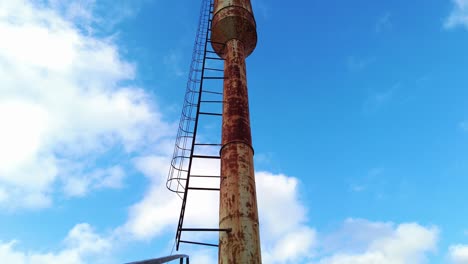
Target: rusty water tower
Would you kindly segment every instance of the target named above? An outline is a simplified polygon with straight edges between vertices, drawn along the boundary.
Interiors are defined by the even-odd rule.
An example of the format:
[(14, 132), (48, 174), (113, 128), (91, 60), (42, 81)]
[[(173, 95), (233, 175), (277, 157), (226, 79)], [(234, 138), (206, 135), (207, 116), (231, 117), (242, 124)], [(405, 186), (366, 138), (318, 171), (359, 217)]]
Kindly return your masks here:
[[(202, 7), (187, 88), (172, 161), (166, 186), (182, 198), (182, 206), (176, 236), (177, 251), (182, 243), (219, 247), (218, 263), (261, 263), (261, 255), (257, 201), (253, 159), (254, 151), (252, 146), (245, 58), (255, 50), (257, 40), (256, 25), (250, 0), (202, 0)], [(219, 226), (214, 228), (188, 228), (183, 225), (189, 193), (193, 191), (219, 191)], [(200, 124), (204, 116), (220, 118), (220, 142), (201, 142)], [(220, 161), (220, 173), (216, 175), (201, 175), (193, 172), (195, 161), (204, 159)], [(183, 236), (184, 232), (212, 232), (219, 233), (219, 243), (210, 243), (184, 240)], [(217, 180), (217, 186), (194, 186), (193, 182), (198, 179)], [(215, 88), (217, 80), (219, 88)]]

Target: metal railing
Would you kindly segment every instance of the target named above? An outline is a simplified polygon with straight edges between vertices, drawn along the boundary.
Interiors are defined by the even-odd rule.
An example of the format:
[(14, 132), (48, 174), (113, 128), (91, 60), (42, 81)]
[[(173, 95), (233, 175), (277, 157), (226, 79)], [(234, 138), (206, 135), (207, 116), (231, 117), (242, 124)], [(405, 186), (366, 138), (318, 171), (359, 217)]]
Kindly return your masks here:
[(154, 259), (140, 261), (128, 263), (126, 264), (161, 264), (170, 262), (176, 260), (180, 260), (180, 264), (184, 264), (184, 259), (186, 264), (189, 264), (189, 256), (187, 255), (173, 255), (171, 256), (170, 256)]

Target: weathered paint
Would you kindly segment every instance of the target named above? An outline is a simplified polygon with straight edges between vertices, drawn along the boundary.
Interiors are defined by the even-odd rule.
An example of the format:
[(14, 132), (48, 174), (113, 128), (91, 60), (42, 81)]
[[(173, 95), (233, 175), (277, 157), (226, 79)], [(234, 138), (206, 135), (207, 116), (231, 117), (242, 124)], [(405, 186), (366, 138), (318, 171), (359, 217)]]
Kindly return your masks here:
[(245, 57), (248, 57), (253, 51), (257, 43), (256, 23), (252, 11), (250, 0), (215, 0), (214, 5), (214, 13), (211, 30), (212, 30), (211, 40), (213, 49), (222, 57), (224, 57), (225, 49), (225, 44), (232, 39), (236, 39), (243, 42), (245, 51)]
[(231, 232), (221, 232), (219, 246), (219, 263), (227, 264), (248, 263), (261, 263), (261, 257), (258, 213), (254, 172), (253, 154), (249, 114), (249, 109), (245, 59), (254, 49), (257, 41), (256, 28), (250, 1), (246, 0), (215, 0), (214, 7), (214, 15), (212, 27), (212, 44), (215, 51), (225, 59), (224, 73), (225, 77), (224, 84), (224, 96), (222, 134), (221, 164), (220, 209), (220, 229), (231, 229)]

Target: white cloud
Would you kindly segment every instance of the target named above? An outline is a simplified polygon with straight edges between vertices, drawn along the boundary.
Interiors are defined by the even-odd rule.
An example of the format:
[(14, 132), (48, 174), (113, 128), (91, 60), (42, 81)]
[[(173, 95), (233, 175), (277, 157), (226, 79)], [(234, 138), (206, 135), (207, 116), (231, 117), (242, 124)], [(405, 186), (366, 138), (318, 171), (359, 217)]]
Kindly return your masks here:
[(149, 240), (161, 234), (166, 231), (175, 232), (175, 229), (178, 219), (181, 201), (178, 196), (168, 191), (164, 185), (153, 185), (147, 192), (142, 200), (130, 208), (129, 218), (123, 228), (122, 231), (126, 233), (130, 233), (134, 239), (142, 239)]
[[(267, 230), (272, 231), (271, 235), (276, 237), (283, 234), (306, 220), (306, 208), (298, 201), (298, 187), (299, 183), (298, 179), (284, 175), (276, 175), (266, 172), (257, 172), (256, 175), (258, 200), (260, 213), (263, 215), (262, 224)], [(281, 225), (278, 225), (277, 220), (281, 218)], [(288, 218), (282, 219), (284, 215), (288, 215)]]
[(149, 187), (141, 201), (138, 202), (131, 207), (129, 213), (129, 217), (126, 223), (118, 231), (125, 234), (129, 234), (135, 239), (151, 239), (168, 229), (175, 233), (175, 226), (178, 220), (178, 216), (181, 202), (178, 196), (166, 189), (165, 180), (170, 162), (169, 158), (162, 156), (148, 156), (135, 159), (135, 165), (137, 169), (147, 177), (150, 182)]
[(468, 262), (468, 245), (467, 245), (457, 244), (459, 245), (454, 245), (450, 246), (449, 251), (449, 257), (453, 264), (467, 264)]
[(15, 248), (20, 242), (14, 241), (3, 243), (0, 242), (0, 257), (2, 263), (17, 264), (45, 264), (58, 263), (69, 264), (94, 263), (109, 263), (112, 247), (112, 242), (108, 239), (102, 237), (94, 232), (93, 228), (88, 224), (85, 223), (76, 225), (68, 234), (64, 241), (64, 247), (60, 251), (54, 252), (40, 252), (22, 251)]
[(145, 144), (153, 143), (168, 134), (170, 125), (165, 122), (146, 93), (141, 88), (124, 85), (124, 81), (132, 81), (135, 75), (135, 67), (121, 57), (117, 46), (108, 38), (99, 38), (84, 34), (76, 25), (76, 19), (91, 21), (94, 1), (52, 1), (40, 4), (24, 0), (0, 1), (0, 33), (2, 37), (0, 44), (0, 135), (0, 186), (0, 206), (9, 208), (26, 207), (38, 208), (49, 206), (52, 202), (52, 196), (56, 191), (52, 187), (63, 180), (64, 189), (68, 195), (83, 195), (93, 188), (117, 188), (122, 186), (123, 173), (117, 171), (114, 164), (109, 164), (108, 172), (95, 171), (94, 160), (112, 149), (131, 154), (137, 149), (145, 149)]
[(445, 20), (444, 25), (445, 28), (450, 29), (454, 28), (458, 26), (463, 26), (468, 29), (468, 0), (453, 0), (453, 2), (454, 6), (452, 11), (448, 18)]
[[(310, 258), (316, 244), (316, 231), (306, 224), (306, 210), (298, 196), (298, 179), (284, 175), (276, 175), (266, 172), (257, 172), (256, 176), (261, 232), (261, 240), (263, 249), (262, 256), (265, 263), (288, 263)], [(161, 156), (151, 156), (137, 159), (135, 163), (137, 168), (149, 178), (151, 186), (141, 201), (131, 207), (128, 220), (118, 231), (129, 234), (135, 239), (149, 240), (162, 234), (166, 231), (175, 232), (181, 204), (180, 198), (166, 189), (164, 180), (168, 169), (169, 159)], [(185, 220), (185, 227), (216, 227), (218, 223), (218, 208), (219, 194), (215, 192), (201, 192), (191, 191), (189, 195)], [(206, 164), (201, 162), (193, 168), (197, 173), (215, 175), (219, 170), (219, 165), (213, 164)], [(217, 242), (217, 236), (206, 234), (184, 234), (185, 239), (203, 242)], [(196, 182), (200, 186), (214, 183)]]
[[(396, 225), (392, 223), (372, 222), (360, 219), (349, 219), (344, 222), (343, 228), (332, 234), (317, 239), (315, 232), (308, 228), (298, 229), (285, 235), (274, 243), (275, 247), (271, 249), (263, 248), (263, 263), (304, 263), (329, 264), (404, 264), (409, 263), (416, 264), (425, 263), (427, 254), (435, 249), (438, 233), (437, 227), (425, 227), (412, 223), (407, 223)], [(0, 259), (6, 263), (15, 264), (40, 264), (59, 263), (70, 264), (93, 263), (114, 263), (118, 261), (112, 258), (112, 253), (120, 239), (117, 240), (97, 234), (89, 224), (77, 224), (68, 234), (64, 240), (62, 249), (54, 252), (25, 251), (17, 249), (18, 242), (14, 241), (4, 243), (0, 242)], [(213, 263), (216, 258), (216, 252), (203, 248), (184, 248), (184, 252), (188, 252), (192, 263)], [(460, 245), (450, 247), (450, 256), (453, 263), (458, 264), (467, 263), (467, 246)], [(317, 257), (320, 249), (326, 247), (326, 243), (333, 243), (334, 248), (323, 257)], [(326, 241), (318, 243), (322, 238)]]
[(311, 227), (307, 225), (307, 211), (304, 204), (299, 198), (299, 179), (280, 174), (276, 175), (268, 172), (256, 172), (256, 179), (261, 232), (262, 252), (262, 258), (265, 263), (296, 263), (313, 256), (317, 242), (316, 239), (316, 231)]
[(93, 32), (92, 31), (91, 27), (93, 22), (97, 22), (97, 20), (93, 14), (96, 4), (96, 0), (81, 0), (75, 1), (53, 0), (49, 0), (49, 4), (56, 10), (60, 10), (63, 15), (67, 18), (67, 20), (73, 21), (75, 25), (80, 25), (89, 32)]
[[(341, 229), (331, 234), (317, 234), (316, 230), (308, 224), (306, 207), (299, 197), (299, 183), (298, 179), (284, 175), (276, 175), (266, 172), (256, 172), (256, 178), (261, 230), (262, 256), (264, 263), (302, 263), (309, 262), (324, 264), (347, 263), (351, 264), (382, 263), (396, 264), (413, 263), (425, 263), (427, 255), (435, 249), (439, 230), (435, 227), (426, 227), (413, 223), (405, 223), (397, 225), (392, 223), (374, 222), (358, 219), (349, 219), (345, 221)], [(164, 181), (168, 160), (162, 157), (147, 157), (136, 160), (137, 166), (144, 172), (153, 183), (151, 188), (142, 200), (131, 208), (128, 222), (124, 225), (123, 230), (132, 234), (134, 239), (151, 239), (162, 234), (166, 230), (175, 231), (180, 205), (180, 199), (174, 194), (169, 193), (165, 188)], [(205, 197), (194, 194), (188, 199), (194, 201), (193, 206), (201, 206), (207, 204), (211, 204), (215, 207), (207, 211), (202, 210), (186, 223), (192, 223), (191, 227), (201, 227), (205, 224), (216, 225), (217, 217), (217, 203)], [(200, 259), (206, 258), (215, 259), (214, 253), (203, 253)], [(195, 239), (216, 239), (217, 237), (201, 236), (194, 236)]]
[[(136, 239), (150, 239), (161, 234), (166, 231), (175, 232), (179, 216), (181, 205), (181, 199), (176, 194), (169, 191), (166, 187), (166, 180), (170, 159), (165, 156), (148, 156), (135, 159), (135, 166), (147, 177), (150, 182), (150, 186), (142, 200), (135, 204), (130, 208), (129, 217), (127, 221), (120, 231), (130, 233)], [(215, 192), (201, 192), (193, 191), (190, 192), (184, 219), (185, 226), (200, 227), (210, 227), (215, 228), (218, 224), (218, 209), (219, 193)], [(193, 174), (215, 175), (219, 169), (219, 165), (210, 161), (194, 162), (192, 169)], [(191, 186), (208, 187), (213, 186), (213, 182), (202, 181), (193, 179)], [(207, 238), (204, 236), (196, 236), (198, 239)]]
[(211, 251), (206, 249), (200, 249), (200, 247), (199, 246), (197, 250), (193, 249), (192, 249), (188, 252), (190, 259), (190, 263), (201, 264), (213, 263), (217, 263), (218, 259), (217, 258), (217, 254), (213, 254), (213, 253), (212, 249)]
[(322, 240), (323, 253), (327, 254), (331, 252), (336, 252), (341, 250), (350, 251), (365, 251), (370, 243), (380, 238), (389, 236), (393, 231), (393, 224), (388, 222), (372, 222), (367, 220), (350, 218), (345, 220), (339, 229), (329, 234), (323, 235)]
[(425, 227), (415, 223), (404, 223), (397, 226), (392, 223), (371, 222), (366, 220), (349, 219), (345, 221), (343, 228), (336, 233), (329, 236), (324, 245), (325, 249), (329, 251), (330, 256), (324, 257), (317, 262), (321, 264), (368, 264), (376, 263), (387, 264), (426, 263), (427, 254), (435, 250), (438, 238), (438, 229), (435, 227)]
[(274, 245), (272, 249), (267, 249), (261, 254), (264, 254), (264, 258), (266, 263), (296, 263), (299, 261), (303, 261), (313, 256), (314, 254), (316, 243), (316, 233), (314, 229), (304, 226), (302, 226), (285, 234), (285, 236), (275, 241), (267, 241), (267, 243), (273, 243)]
[(75, 176), (71, 175), (67, 175), (63, 180), (65, 194), (72, 197), (75, 196), (83, 196), (87, 194), (87, 192), (91, 190), (105, 188), (118, 189), (123, 187), (123, 182), (125, 175), (123, 169), (119, 166), (115, 166), (105, 169), (97, 169), (89, 174), (81, 173)]

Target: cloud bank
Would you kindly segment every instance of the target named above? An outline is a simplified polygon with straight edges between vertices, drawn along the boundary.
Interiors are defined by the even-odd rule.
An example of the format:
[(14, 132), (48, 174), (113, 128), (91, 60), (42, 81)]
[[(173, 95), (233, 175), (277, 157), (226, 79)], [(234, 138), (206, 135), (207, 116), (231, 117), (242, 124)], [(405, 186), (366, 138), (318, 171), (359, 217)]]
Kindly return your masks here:
[(0, 258), (3, 263), (18, 264), (47, 264), (58, 263), (67, 264), (102, 263), (109, 263), (112, 259), (108, 252), (112, 247), (112, 243), (108, 240), (95, 233), (91, 226), (88, 224), (82, 223), (84, 224), (79, 224), (72, 228), (66, 237), (63, 242), (64, 245), (62, 249), (56, 252), (42, 252), (22, 251), (15, 248), (18, 242), (14, 241), (6, 243), (0, 243)]
[(82, 196), (92, 189), (121, 187), (125, 176), (118, 164), (110, 164), (96, 172), (96, 159), (110, 151), (131, 154), (142, 146), (143, 142), (155, 142), (166, 134), (170, 125), (165, 122), (143, 89), (126, 84), (135, 78), (135, 66), (120, 56), (119, 49), (112, 39), (94, 37), (78, 27), (73, 21), (92, 20), (92, 14), (84, 11), (72, 2), (67, 10), (69, 19), (56, 9), (30, 1), (10, 0), (0, 2), (0, 32), (2, 38), (0, 48), (0, 146), (0, 206), (10, 208), (41, 208), (50, 206), (53, 202), (54, 184), (62, 186), (60, 191), (68, 196)]

